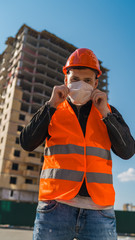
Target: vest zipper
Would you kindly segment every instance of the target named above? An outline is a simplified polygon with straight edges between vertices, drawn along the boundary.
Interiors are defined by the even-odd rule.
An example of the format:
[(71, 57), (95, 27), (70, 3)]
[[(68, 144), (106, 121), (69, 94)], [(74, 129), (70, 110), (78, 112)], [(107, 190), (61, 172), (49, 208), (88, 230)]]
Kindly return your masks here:
[(117, 128), (115, 127), (113, 123), (111, 123), (111, 122), (108, 118), (109, 123), (112, 125), (119, 135), (125, 147), (126, 145), (126, 144), (121, 135)]

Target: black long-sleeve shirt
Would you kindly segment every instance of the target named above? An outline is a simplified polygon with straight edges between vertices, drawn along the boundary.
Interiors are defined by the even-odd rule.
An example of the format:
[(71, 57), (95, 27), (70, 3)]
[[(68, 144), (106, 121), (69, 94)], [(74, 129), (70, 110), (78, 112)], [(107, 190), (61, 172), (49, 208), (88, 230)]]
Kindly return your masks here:
[[(134, 155), (135, 151), (135, 142), (133, 138), (127, 125), (123, 119), (120, 113), (112, 106), (111, 107), (112, 113), (110, 114), (105, 118), (103, 120), (106, 125), (111, 143), (111, 148), (112, 150), (115, 154), (123, 159), (128, 159), (132, 157)], [(54, 108), (50, 107), (46, 104), (38, 110), (33, 117), (30, 122), (22, 131), (20, 136), (20, 140), (22, 148), (27, 151), (32, 151), (36, 148), (43, 143), (47, 136), (48, 137), (49, 137), (48, 130), (48, 126), (50, 122), (51, 118), (55, 111), (58, 111)], [(90, 113), (91, 108), (92, 104), (92, 101), (87, 102), (87, 103), (79, 108), (79, 109), (73, 104), (69, 101), (69, 103), (73, 109), (77, 117), (82, 129), (84, 135), (85, 137), (86, 126), (87, 120)], [(86, 188), (85, 181), (84, 181), (81, 188), (79, 192), (80, 195), (84, 196), (88, 196), (88, 193)]]

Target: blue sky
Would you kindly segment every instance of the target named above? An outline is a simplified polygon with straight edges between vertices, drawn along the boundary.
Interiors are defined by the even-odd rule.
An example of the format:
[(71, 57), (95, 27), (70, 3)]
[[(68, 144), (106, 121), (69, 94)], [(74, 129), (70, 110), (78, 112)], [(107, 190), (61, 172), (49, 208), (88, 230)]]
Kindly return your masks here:
[[(82, 1), (78, 0), (70, 0), (66, 1), (60, 0), (40, 0), (36, 1), (32, 0), (25, 0), (21, 1), (15, 0), (7, 0), (3, 1), (0, 1), (0, 55), (6, 47), (4, 43), (9, 36), (15, 36), (20, 27), (25, 23), (36, 30), (41, 31), (45, 29), (72, 44), (79, 48), (83, 47), (92, 49), (97, 56), (103, 63), (102, 65), (109, 69), (109, 103), (116, 107), (120, 112), (129, 126), (134, 139), (135, 137), (135, 75), (134, 71), (135, 55), (135, 0), (86, 0)], [(114, 186), (116, 191), (116, 196), (115, 209), (122, 209), (122, 205), (125, 203), (131, 203), (135, 204), (135, 155), (128, 161), (121, 159), (112, 153), (113, 159)]]

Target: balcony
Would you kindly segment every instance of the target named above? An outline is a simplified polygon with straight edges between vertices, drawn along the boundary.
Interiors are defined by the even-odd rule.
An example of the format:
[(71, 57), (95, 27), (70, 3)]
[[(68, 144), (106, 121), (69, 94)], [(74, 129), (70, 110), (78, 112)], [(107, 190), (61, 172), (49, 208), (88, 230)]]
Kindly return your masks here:
[[(36, 48), (37, 48), (37, 40), (33, 39), (32, 39), (30, 35), (27, 36), (27, 42), (25, 43), (31, 45), (31, 47)], [(34, 41), (33, 42), (33, 40), (34, 40)]]
[[(47, 54), (43, 54), (43, 52), (41, 52), (41, 56), (39, 51), (38, 57), (39, 61), (43, 61), (42, 62), (43, 67), (44, 66), (47, 64), (51, 64), (57, 68), (59, 65), (59, 67), (63, 66), (65, 62), (59, 62), (61, 61), (58, 62), (56, 57), (55, 57), (52, 55), (48, 57)], [(37, 64), (41, 64), (41, 63), (37, 62)]]
[(27, 39), (29, 39), (34, 42), (37, 42), (37, 37), (33, 36), (28, 33), (27, 35)]
[(45, 45), (48, 47), (53, 47), (53, 52), (55, 48), (55, 51), (59, 52), (59, 54), (64, 56), (65, 57), (66, 57), (71, 54), (70, 53), (67, 49), (65, 49), (58, 45), (53, 43), (54, 42), (49, 42), (47, 39), (43, 38), (40, 39), (41, 46), (43, 43), (45, 47)]
[(27, 79), (23, 79), (22, 81), (24, 81), (22, 82), (32, 86), (33, 84), (33, 82), (32, 81)]
[(39, 102), (32, 101), (32, 103), (31, 101), (32, 105), (34, 105), (39, 108), (42, 107), (43, 104), (41, 103), (37, 103)]
[(27, 90), (24, 90), (23, 92), (28, 95), (31, 95), (31, 92)]
[(31, 184), (24, 184), (26, 183), (23, 184), (20, 186), (21, 190), (25, 190), (34, 192), (38, 192), (39, 188), (39, 185)]
[(50, 47), (50, 43), (47, 39), (43, 38), (41, 38), (39, 44), (39, 48), (45, 47), (43, 48), (49, 48)]
[(27, 47), (24, 47), (23, 50), (24, 52), (28, 53), (33, 56), (37, 56), (36, 52), (32, 50)]
[(42, 165), (41, 161), (40, 163), (40, 158), (32, 157), (25, 157), (24, 160), (26, 163), (29, 163), (37, 165)]
[(24, 56), (23, 58), (24, 62), (29, 63), (27, 64), (34, 65), (35, 63), (36, 62), (32, 60), (27, 57)]
[[(49, 97), (52, 91), (52, 88), (51, 88), (46, 85), (42, 84), (42, 88), (40, 89), (41, 88), (37, 89), (35, 86), (33, 93), (35, 94), (33, 95), (38, 95), (40, 97), (44, 97), (45, 96), (45, 92), (44, 94), (43, 90), (48, 92), (49, 96), (48, 94)], [(42, 89), (42, 90), (41, 91), (41, 89)]]
[(22, 75), (26, 78), (32, 78), (33, 76), (33, 70), (32, 72), (30, 68), (30, 71), (28, 68), (22, 67), (24, 68), (18, 68), (18, 73), (20, 78), (20, 75)]
[(58, 55), (59, 57), (58, 53), (53, 51), (48, 48), (50, 47), (43, 46), (39, 46), (39, 54), (43, 56), (45, 56), (49, 58), (50, 55), (52, 59), (53, 58), (57, 59)]
[(54, 49), (47, 48), (44, 46), (41, 47), (39, 47), (39, 51), (40, 50), (38, 55), (44, 56), (48, 56), (46, 57), (53, 59), (51, 58), (62, 61), (63, 62), (63, 66), (66, 60), (65, 57), (61, 56), (59, 53), (59, 52), (52, 50)]
[(35, 91), (33, 92), (34, 96), (41, 98), (43, 98), (44, 100), (45, 94), (44, 93), (40, 93), (40, 92)]
[(40, 64), (40, 69), (38, 66), (36, 73), (41, 74), (43, 74), (44, 75), (46, 70), (44, 69), (48, 67), (41, 65)]
[(21, 86), (23, 90), (24, 92), (24, 90), (27, 91), (27, 95), (29, 91), (30, 95), (31, 93), (31, 89), (32, 91), (31, 86), (31, 85), (26, 82), (21, 82)]
[(26, 72), (32, 73), (33, 75), (33, 71), (34, 69), (27, 66), (23, 66), (23, 68), (22, 69)]
[(32, 44), (32, 42), (30, 42), (27, 38), (26, 42), (26, 46), (29, 48), (32, 48), (35, 52), (37, 48), (37, 44)]
[(23, 171), (19, 170), (6, 169), (5, 168), (4, 173), (7, 173), (13, 175), (18, 175), (22, 176), (23, 175)]
[(39, 172), (38, 171), (28, 170), (24, 170), (23, 172), (23, 176), (28, 177), (35, 178), (39, 178)]
[[(22, 103), (27, 105), (27, 106), (31, 105), (31, 102), (28, 102), (24, 99), (21, 100)], [(21, 110), (23, 110), (22, 108)]]
[(35, 72), (36, 77), (39, 77), (45, 80), (45, 75), (46, 77), (45, 73), (40, 73), (42, 72), (39, 71)]
[(42, 83), (35, 81), (34, 84), (34, 86), (36, 86), (41, 89), (45, 88), (45, 85)]
[[(54, 85), (59, 85), (62, 83), (56, 79), (52, 78), (51, 77), (48, 73), (46, 77), (47, 82), (46, 85), (51, 87), (52, 89)], [(50, 84), (51, 83), (53, 84)]]

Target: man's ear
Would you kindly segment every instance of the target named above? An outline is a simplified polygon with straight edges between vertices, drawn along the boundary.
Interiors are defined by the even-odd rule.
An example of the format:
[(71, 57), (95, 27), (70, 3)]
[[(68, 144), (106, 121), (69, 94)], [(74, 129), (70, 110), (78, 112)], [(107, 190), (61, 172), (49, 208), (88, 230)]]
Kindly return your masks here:
[(67, 87), (67, 75), (65, 75), (64, 82)]
[(98, 86), (98, 78), (97, 80), (96, 78), (95, 83), (94, 89), (96, 89)]

